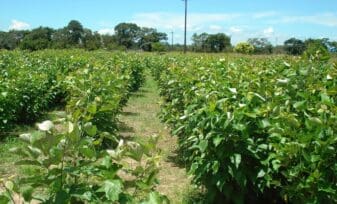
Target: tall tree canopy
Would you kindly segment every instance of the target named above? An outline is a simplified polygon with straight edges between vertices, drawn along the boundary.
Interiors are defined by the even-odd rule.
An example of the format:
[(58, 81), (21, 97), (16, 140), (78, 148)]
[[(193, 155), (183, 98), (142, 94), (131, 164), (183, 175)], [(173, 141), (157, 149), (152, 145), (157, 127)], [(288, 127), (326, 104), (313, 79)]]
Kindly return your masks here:
[(122, 45), (129, 49), (135, 46), (138, 39), (139, 33), (141, 29), (140, 27), (133, 23), (121, 23), (114, 27), (115, 32), (115, 36), (117, 41), (119, 45)]
[(221, 52), (230, 47), (231, 47), (231, 41), (230, 37), (223, 33), (212, 34), (204, 33), (199, 34), (201, 35), (195, 34), (193, 34), (192, 38), (193, 44), (192, 46), (195, 51), (202, 51), (217, 52)]
[(26, 49), (34, 51), (36, 50), (45, 49), (49, 48), (51, 44), (52, 40), (51, 38), (54, 31), (52, 28), (46, 27), (41, 27), (34, 29), (26, 35), (25, 36), (20, 44), (20, 46), (22, 49)]
[[(141, 28), (138, 34), (138, 47), (146, 51), (152, 51), (152, 46), (153, 48), (154, 43), (159, 43), (160, 41), (167, 40), (167, 34), (165, 33), (158, 32), (156, 29), (152, 28), (142, 27), (144, 28)], [(155, 45), (158, 47), (158, 44)]]
[(66, 29), (68, 32), (68, 41), (71, 45), (75, 45), (80, 44), (83, 39), (84, 31), (84, 29), (82, 25), (79, 21), (73, 20), (71, 20), (68, 24), (66, 28)]
[(304, 52), (306, 48), (305, 44), (302, 40), (294, 38), (290, 38), (284, 42), (284, 48), (287, 53), (293, 55), (300, 55)]
[(269, 42), (267, 38), (251, 38), (246, 41), (254, 47), (254, 53), (259, 54), (271, 54), (272, 52), (273, 47), (271, 43)]
[(12, 50), (18, 47), (21, 42), (25, 36), (26, 35), (30, 32), (29, 31), (23, 30), (24, 31), (11, 30), (8, 32), (0, 32), (0, 49), (5, 49)]

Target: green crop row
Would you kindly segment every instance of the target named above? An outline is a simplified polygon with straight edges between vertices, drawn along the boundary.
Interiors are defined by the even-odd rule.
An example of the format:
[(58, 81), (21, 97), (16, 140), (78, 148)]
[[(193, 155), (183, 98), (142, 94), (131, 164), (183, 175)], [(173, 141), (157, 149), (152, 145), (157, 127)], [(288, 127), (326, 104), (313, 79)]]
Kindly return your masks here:
[(194, 181), (206, 187), (210, 202), (233, 203), (337, 203), (337, 166), (336, 162), (337, 134), (337, 64), (307, 61), (297, 58), (237, 58), (233, 57), (223, 58), (206, 56), (182, 57), (169, 57), (159, 57), (151, 62), (153, 67), (153, 75), (157, 78), (164, 100), (161, 117), (172, 129), (172, 133), (179, 137), (179, 146), (182, 157), (188, 165), (189, 172), (194, 175)]
[[(137, 141), (125, 140), (117, 135), (117, 115), (126, 101), (130, 91), (137, 90), (143, 80), (143, 66), (139, 66), (135, 61), (143, 60), (136, 55), (117, 54), (117, 55), (104, 52), (90, 53), (80, 51), (62, 52), (48, 51), (29, 56), (29, 61), (37, 61), (45, 63), (50, 59), (58, 72), (55, 84), (65, 93), (66, 108), (66, 115), (53, 121), (46, 121), (37, 124), (39, 131), (34, 133), (22, 134), (20, 138), (26, 145), (10, 150), (15, 154), (19, 155), (21, 159), (15, 164), (20, 165), (35, 166), (34, 174), (26, 175), (15, 175), (14, 179), (0, 178), (0, 203), (15, 203), (19, 194), (26, 202), (53, 203), (159, 203), (168, 202), (166, 198), (154, 190), (157, 180), (159, 152), (156, 147), (157, 138), (152, 137), (147, 141)], [(76, 66), (68, 66), (65, 61), (70, 58)]]
[(113, 54), (106, 52), (101, 52), (91, 53), (80, 51), (48, 51), (31, 53), (25, 52), (4, 52), (0, 52), (0, 131), (9, 131), (15, 124), (22, 123), (30, 123), (35, 121), (46, 111), (50, 108), (57, 106), (64, 105), (67, 99), (67, 88), (63, 81), (71, 73), (95, 66), (99, 68), (104, 67), (109, 68), (111, 72), (124, 77), (123, 91), (120, 92), (124, 94), (121, 100), (121, 105), (126, 103), (130, 91), (136, 91), (141, 85), (144, 80), (143, 67), (142, 68), (141, 58), (136, 55), (132, 56), (123, 54)]

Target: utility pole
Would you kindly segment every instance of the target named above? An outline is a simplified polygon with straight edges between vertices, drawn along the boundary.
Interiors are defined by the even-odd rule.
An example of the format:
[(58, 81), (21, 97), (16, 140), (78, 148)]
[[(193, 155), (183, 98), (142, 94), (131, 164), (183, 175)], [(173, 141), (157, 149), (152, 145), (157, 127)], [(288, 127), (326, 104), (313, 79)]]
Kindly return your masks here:
[(175, 32), (171, 31), (171, 48), (173, 52), (174, 42), (174, 33)]
[(185, 2), (185, 24), (184, 29), (185, 27), (184, 32), (184, 53), (188, 52), (187, 51), (187, 39), (186, 41), (187, 37), (187, 7), (188, 3), (186, 2), (189, 0), (184, 0)]

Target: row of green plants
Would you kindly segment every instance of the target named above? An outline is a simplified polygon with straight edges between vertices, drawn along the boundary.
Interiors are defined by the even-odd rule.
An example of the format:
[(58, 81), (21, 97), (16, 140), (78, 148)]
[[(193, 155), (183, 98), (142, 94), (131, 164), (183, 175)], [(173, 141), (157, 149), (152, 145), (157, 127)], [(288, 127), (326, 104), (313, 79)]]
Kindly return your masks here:
[(337, 133), (337, 109), (336, 105), (337, 95), (337, 65), (320, 59), (320, 53), (316, 54), (307, 59), (284, 57), (263, 58), (245, 57), (190, 56), (192, 57), (164, 56), (156, 57), (148, 62), (152, 67), (152, 73), (158, 81), (164, 101), (162, 106), (161, 119), (171, 126), (172, 134), (178, 137), (180, 153), (195, 183), (204, 186), (207, 190), (207, 199), (211, 203), (337, 203), (337, 167), (336, 163)]
[[(20, 135), (20, 139), (26, 144), (21, 147), (13, 148), (12, 152), (21, 158), (15, 165), (26, 165), (34, 167), (34, 174), (28, 175), (15, 175), (11, 178), (1, 178), (0, 183), (0, 203), (16, 203), (18, 195), (27, 202), (35, 201), (43, 203), (168, 203), (167, 198), (158, 193), (155, 189), (160, 158), (159, 151), (156, 146), (158, 138), (154, 136), (147, 140), (127, 140), (120, 137), (117, 133), (117, 116), (131, 91), (137, 90), (142, 83), (144, 67), (140, 61), (136, 63), (137, 59), (142, 60), (138, 55), (115, 54), (103, 52), (89, 54), (82, 51), (49, 51), (37, 53), (27, 53), (28, 57), (23, 53), (4, 53), (8, 55), (20, 54), (32, 61), (41, 62), (41, 66), (50, 63), (58, 72), (55, 83), (50, 90), (57, 86), (64, 94), (66, 115), (53, 121), (48, 120), (37, 124), (38, 131)], [(8, 68), (8, 70), (15, 72), (15, 68)], [(18, 66), (16, 72), (22, 72)], [(73, 63), (73, 67), (68, 64), (69, 61)], [(46, 68), (46, 72), (51, 71)], [(12, 79), (16, 78), (13, 74)]]
[(123, 92), (125, 96), (121, 102), (122, 104), (126, 102), (130, 92), (138, 90), (144, 80), (144, 68), (140, 57), (136, 55), (132, 56), (124, 54), (113, 54), (106, 52), (96, 52), (92, 53), (77, 50), (73, 51), (50, 51), (36, 52), (32, 53), (19, 51), (9, 52), (4, 51), (0, 53), (0, 131), (5, 132), (11, 130), (16, 124), (28, 124), (37, 120), (44, 113), (49, 109), (59, 106), (64, 106), (68, 98), (66, 86), (62, 83), (69, 73), (83, 69), (90, 65), (109, 67), (116, 69), (110, 71), (117, 71), (121, 74), (125, 75), (125, 82)]

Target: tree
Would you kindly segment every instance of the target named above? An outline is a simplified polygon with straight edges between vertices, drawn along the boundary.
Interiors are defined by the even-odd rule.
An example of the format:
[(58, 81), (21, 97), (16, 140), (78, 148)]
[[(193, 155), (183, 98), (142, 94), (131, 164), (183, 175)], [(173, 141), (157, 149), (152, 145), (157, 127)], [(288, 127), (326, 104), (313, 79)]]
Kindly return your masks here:
[(106, 35), (101, 35), (102, 43), (104, 45), (102, 45), (105, 49), (112, 50), (117, 48), (118, 46), (117, 42), (116, 37), (115, 35), (111, 35), (105, 34)]
[(138, 39), (137, 39), (139, 35), (140, 27), (133, 23), (121, 23), (114, 27), (115, 32), (115, 36), (118, 44), (124, 46), (128, 49), (129, 49), (135, 46)]
[(23, 49), (27, 49), (33, 51), (37, 50), (46, 49), (50, 47), (51, 45), (51, 37), (54, 31), (54, 30), (48, 27), (40, 27), (35, 29), (34, 29), (29, 33), (25, 36), (20, 44), (20, 48)]
[(294, 38), (290, 38), (284, 42), (284, 48), (287, 53), (293, 55), (301, 55), (304, 51), (306, 48), (305, 43), (301, 40)]
[(330, 41), (329, 44), (329, 50), (332, 52), (336, 53), (337, 51), (337, 41)]
[(192, 43), (193, 49), (194, 51), (198, 52), (203, 51), (203, 52), (207, 51), (207, 39), (209, 36), (210, 35), (206, 33), (202, 33), (199, 35), (196, 33), (194, 33), (192, 37), (193, 45)]
[(167, 47), (162, 43), (158, 42), (153, 42), (155, 43), (151, 43), (152, 51), (158, 52), (162, 52), (167, 51)]
[(231, 45), (230, 41), (230, 37), (223, 33), (217, 33), (219, 34), (214, 34), (208, 35), (207, 40), (206, 38), (206, 43), (207, 45), (210, 49), (210, 51), (215, 52), (221, 52), (225, 50), (225, 49), (230, 47)]
[(62, 28), (57, 30), (53, 33), (53, 34), (51, 38), (52, 40), (52, 48), (58, 49), (62, 49), (69, 48), (70, 46), (68, 43), (68, 32), (66, 28)]
[(91, 33), (93, 32), (89, 29), (84, 29), (84, 33), (83, 40), (84, 48), (87, 50), (96, 50), (100, 48), (101, 48), (102, 43), (101, 41), (101, 37), (99, 33), (97, 32)]
[(68, 24), (66, 28), (66, 29), (68, 32), (68, 40), (69, 44), (73, 45), (79, 45), (82, 41), (83, 39), (84, 29), (82, 25), (79, 21), (73, 20), (71, 20)]
[(0, 32), (0, 49), (5, 49), (12, 50), (18, 47), (23, 38), (30, 32), (28, 31), (21, 31), (15, 30), (11, 30), (8, 32)]
[(307, 46), (308, 48), (310, 44), (314, 44), (318, 45), (319, 44), (327, 49), (328, 49), (329, 44), (329, 40), (328, 38), (316, 39), (310, 38), (306, 40), (305, 39), (304, 43), (307, 49)]
[(248, 38), (248, 43), (252, 45), (254, 48), (254, 53), (259, 54), (271, 54), (272, 52), (273, 47), (270, 42), (269, 42), (267, 38), (250, 38), (249, 40)]
[(239, 43), (235, 46), (234, 51), (239, 53), (246, 54), (250, 54), (254, 52), (254, 46), (246, 42), (241, 42)]
[(152, 51), (153, 44), (155, 43), (159, 43), (160, 41), (167, 40), (167, 34), (165, 33), (158, 32), (156, 29), (144, 27), (142, 28), (141, 28), (138, 34), (138, 43), (139, 47), (146, 51)]
[(199, 35), (195, 33), (192, 37), (193, 44), (192, 46), (194, 51), (204, 51), (217, 52), (221, 52), (230, 47), (231, 47), (230, 38), (230, 37), (223, 33), (213, 34), (203, 33)]

